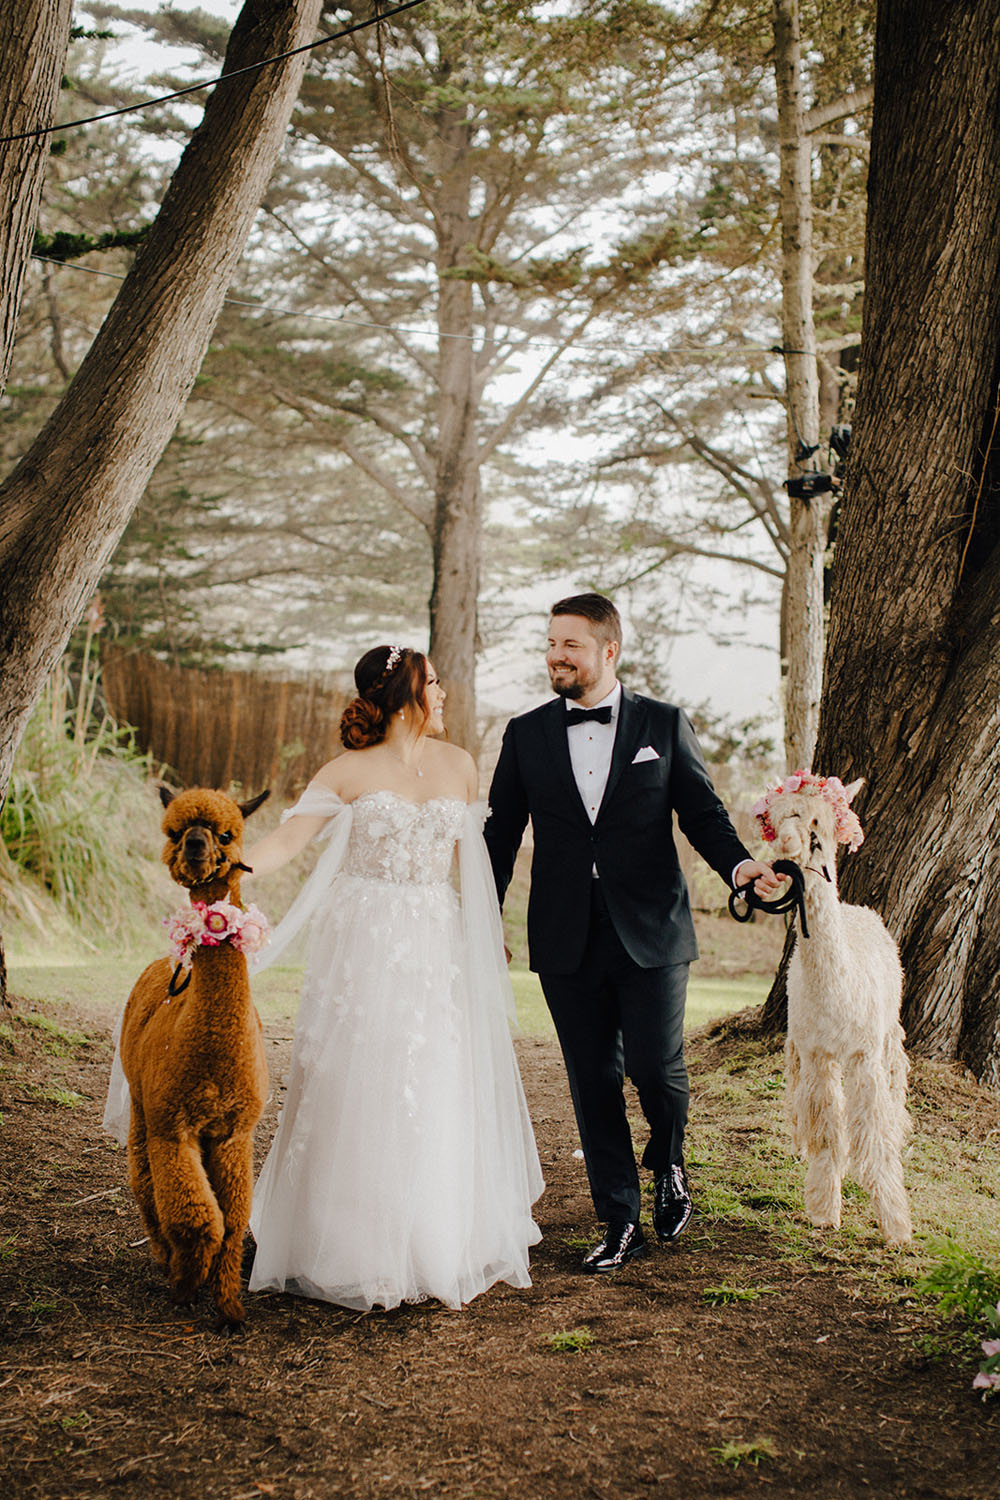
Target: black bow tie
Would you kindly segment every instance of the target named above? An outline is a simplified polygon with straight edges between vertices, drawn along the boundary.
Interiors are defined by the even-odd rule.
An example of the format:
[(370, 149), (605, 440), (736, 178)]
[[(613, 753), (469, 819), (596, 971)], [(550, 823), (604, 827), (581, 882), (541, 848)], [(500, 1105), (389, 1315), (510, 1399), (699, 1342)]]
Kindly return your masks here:
[(567, 726), (591, 721), (603, 724), (610, 724), (612, 720), (612, 705), (605, 705), (591, 709), (586, 709), (575, 707), (569, 708), (566, 715)]

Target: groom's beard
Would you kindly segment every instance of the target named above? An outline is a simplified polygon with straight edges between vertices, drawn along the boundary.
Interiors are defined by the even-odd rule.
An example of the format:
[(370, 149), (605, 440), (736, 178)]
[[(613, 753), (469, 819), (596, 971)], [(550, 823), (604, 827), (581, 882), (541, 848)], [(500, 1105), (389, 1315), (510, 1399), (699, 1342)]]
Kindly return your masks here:
[[(549, 667), (550, 681), (553, 691), (559, 696), (565, 699), (575, 700), (580, 698), (598, 681), (596, 677), (581, 675), (579, 669), (565, 667)], [(565, 680), (558, 681), (559, 676)]]

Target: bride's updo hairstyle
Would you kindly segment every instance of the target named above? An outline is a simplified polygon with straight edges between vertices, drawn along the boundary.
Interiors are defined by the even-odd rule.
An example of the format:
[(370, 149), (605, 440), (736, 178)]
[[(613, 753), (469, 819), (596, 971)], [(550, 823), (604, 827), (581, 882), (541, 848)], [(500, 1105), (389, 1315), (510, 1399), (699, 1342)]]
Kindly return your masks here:
[(340, 721), (340, 736), (347, 749), (362, 749), (383, 742), (392, 717), (402, 710), (411, 709), (426, 722), (429, 716), (426, 707), (427, 667), (424, 653), (404, 647), (380, 645), (366, 652), (355, 665), (354, 678), (358, 695), (348, 703)]

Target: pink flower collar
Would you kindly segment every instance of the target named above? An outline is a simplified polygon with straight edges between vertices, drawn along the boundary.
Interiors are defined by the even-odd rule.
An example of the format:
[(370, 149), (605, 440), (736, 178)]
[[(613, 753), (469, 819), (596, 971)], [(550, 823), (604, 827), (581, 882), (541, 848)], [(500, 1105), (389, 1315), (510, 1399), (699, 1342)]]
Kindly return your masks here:
[(221, 899), (211, 904), (196, 901), (164, 920), (171, 946), (171, 957), (184, 971), (191, 968), (194, 948), (199, 946), (214, 947), (227, 942), (243, 953), (252, 953), (260, 950), (268, 940), (268, 921), (258, 907), (251, 905), (246, 909)]
[(771, 789), (751, 809), (760, 824), (762, 837), (767, 842), (773, 842), (778, 835), (770, 819), (771, 808), (779, 798), (786, 795), (805, 794), (822, 798), (833, 809), (835, 817), (835, 838), (854, 852), (864, 840), (864, 834), (857, 816), (850, 808), (847, 790), (837, 776), (823, 777), (807, 771), (798, 771), (786, 777), (778, 786)]

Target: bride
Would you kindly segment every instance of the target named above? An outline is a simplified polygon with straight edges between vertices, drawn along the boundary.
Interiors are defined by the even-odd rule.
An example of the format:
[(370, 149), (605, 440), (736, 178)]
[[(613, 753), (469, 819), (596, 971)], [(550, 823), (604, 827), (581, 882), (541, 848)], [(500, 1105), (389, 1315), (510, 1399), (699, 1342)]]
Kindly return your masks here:
[[(507, 1023), (513, 1005), (494, 890), (485, 851), (475, 763), (464, 750), (432, 737), (443, 730), (444, 691), (424, 654), (398, 646), (380, 646), (364, 654), (355, 668), (356, 697), (346, 708), (340, 727), (346, 750), (321, 769), (279, 827), (244, 855), (256, 878), (275, 871), (317, 836), (328, 841), (313, 873), (274, 936), (263, 963), (272, 963), (308, 925), (309, 947), (284, 1108), (255, 1192), (251, 1224), (257, 1245), (249, 1289), (279, 1289), (361, 1310), (433, 1297), (455, 1309), (498, 1281), (530, 1286), (528, 1247), (541, 1238), (530, 1209), (544, 1186)], [(457, 847), (462, 900), (451, 883)]]

